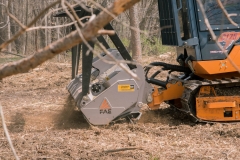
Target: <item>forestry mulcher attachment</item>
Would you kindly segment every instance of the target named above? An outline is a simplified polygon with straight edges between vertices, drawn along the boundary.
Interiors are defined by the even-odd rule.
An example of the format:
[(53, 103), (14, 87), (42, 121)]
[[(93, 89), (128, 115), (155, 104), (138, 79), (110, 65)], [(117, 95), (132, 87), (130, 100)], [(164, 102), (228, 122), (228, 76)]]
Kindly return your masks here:
[[(108, 49), (108, 53), (102, 53), (99, 57), (93, 58), (93, 53), (89, 52), (85, 44), (72, 47), (72, 79), (67, 88), (75, 100), (78, 108), (82, 111), (89, 123), (96, 125), (105, 125), (120, 118), (139, 119), (141, 115), (140, 111), (143, 104), (147, 104), (151, 110), (159, 109), (160, 103), (165, 102), (171, 106), (192, 116), (198, 121), (224, 122), (240, 121), (240, 80), (239, 76), (240, 60), (240, 0), (224, 1), (224, 6), (228, 14), (235, 15), (230, 17), (238, 26), (234, 26), (225, 15), (216, 1), (207, 0), (202, 2), (211, 27), (218, 38), (217, 41), (213, 40), (208, 28), (204, 22), (204, 16), (196, 0), (158, 0), (159, 16), (161, 30), (162, 44), (167, 45), (176, 46), (177, 58), (178, 65), (173, 65), (160, 62), (153, 62), (144, 68), (139, 65), (130, 64), (130, 63), (123, 65), (138, 76), (139, 80), (134, 79), (130, 74), (117, 65), (106, 61), (113, 61), (112, 57), (120, 61), (125, 60), (132, 61), (131, 57), (117, 35), (109, 36), (116, 48), (117, 49), (111, 49), (103, 37), (99, 36), (97, 39)], [(179, 72), (178, 76), (168, 76), (164, 81), (157, 78), (161, 71), (168, 71), (169, 74), (173, 72)], [(77, 6), (75, 10), (79, 17), (83, 17), (91, 14), (87, 10)], [(82, 50), (82, 74), (78, 75), (78, 71), (80, 52)], [(150, 75), (152, 67), (159, 67), (159, 70)], [(113, 29), (110, 23), (103, 28), (110, 30)], [(66, 13), (58, 13), (57, 17), (66, 16)], [(94, 43), (90, 42), (90, 46), (94, 47)], [(93, 11), (97, 15), (99, 11)], [(223, 47), (218, 46), (217, 42)]]

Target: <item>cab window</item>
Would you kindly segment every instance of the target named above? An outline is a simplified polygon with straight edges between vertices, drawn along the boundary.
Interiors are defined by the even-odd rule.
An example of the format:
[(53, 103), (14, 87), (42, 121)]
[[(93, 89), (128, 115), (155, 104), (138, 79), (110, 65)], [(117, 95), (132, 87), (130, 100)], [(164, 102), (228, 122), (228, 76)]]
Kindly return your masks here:
[[(204, 4), (205, 13), (213, 29), (229, 29), (236, 28), (236, 26), (233, 26), (224, 14), (222, 10), (219, 6), (216, 0), (202, 0), (203, 6)], [(221, 0), (221, 3), (222, 1), (224, 7), (228, 13), (233, 15), (235, 16), (231, 16), (231, 19), (236, 23), (240, 25), (240, 0)], [(206, 28), (202, 14), (203, 13), (199, 13), (199, 18), (200, 26), (201, 30)]]

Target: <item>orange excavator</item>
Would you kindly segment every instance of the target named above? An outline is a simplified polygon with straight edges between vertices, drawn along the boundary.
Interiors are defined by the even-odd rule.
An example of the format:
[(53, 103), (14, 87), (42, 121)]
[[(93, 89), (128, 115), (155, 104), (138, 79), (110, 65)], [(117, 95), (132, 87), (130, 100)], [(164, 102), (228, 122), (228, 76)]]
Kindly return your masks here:
[[(240, 121), (240, 77), (239, 72), (240, 66), (240, 0), (224, 1), (225, 10), (232, 15), (231, 18), (239, 26), (233, 25), (225, 15), (222, 9), (218, 4), (217, 1), (207, 0), (202, 1), (205, 12), (202, 12), (197, 0), (158, 0), (159, 18), (161, 29), (161, 37), (163, 45), (176, 46), (177, 61), (180, 65), (174, 65), (161, 62), (153, 62), (145, 67), (139, 65), (127, 64), (125, 66), (134, 73), (137, 74), (140, 80), (136, 80), (131, 76), (121, 67), (112, 63), (107, 63), (107, 61), (112, 61), (112, 57), (118, 60), (127, 60), (132, 61), (131, 57), (117, 35), (109, 36), (116, 48), (117, 49), (111, 49), (104, 38), (100, 36), (98, 39), (107, 49), (109, 53), (103, 53), (98, 57), (93, 58), (93, 54), (89, 52), (85, 45), (77, 45), (72, 50), (72, 80), (67, 87), (69, 91), (75, 100), (78, 107), (84, 114), (89, 123), (96, 125), (105, 125), (120, 118), (139, 119), (141, 116), (141, 108), (145, 102), (151, 110), (159, 109), (161, 103), (164, 102), (175, 108), (192, 116), (198, 121), (219, 122), (225, 122)], [(80, 7), (76, 7), (75, 10), (79, 17), (90, 15), (89, 11)], [(211, 28), (216, 36), (218, 37), (217, 41), (213, 40), (208, 28), (205, 23), (204, 16), (207, 17)], [(82, 74), (77, 74), (78, 70), (80, 53), (82, 53)], [(168, 75), (163, 81), (159, 76), (162, 71), (168, 71)], [(103, 28), (108, 29), (113, 29), (110, 23)], [(58, 17), (67, 16), (64, 12), (57, 15)], [(154, 73), (153, 68), (160, 68)], [(90, 46), (94, 46), (94, 42), (90, 42)], [(97, 10), (93, 13), (98, 14)]]

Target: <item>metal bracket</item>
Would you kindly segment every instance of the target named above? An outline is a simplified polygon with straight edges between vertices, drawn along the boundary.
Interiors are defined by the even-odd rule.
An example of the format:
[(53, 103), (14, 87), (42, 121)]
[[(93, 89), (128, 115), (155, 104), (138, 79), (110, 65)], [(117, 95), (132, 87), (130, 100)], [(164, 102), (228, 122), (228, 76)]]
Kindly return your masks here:
[(185, 45), (192, 46), (199, 45), (199, 39), (196, 37), (192, 38), (191, 38), (185, 41), (184, 42)]

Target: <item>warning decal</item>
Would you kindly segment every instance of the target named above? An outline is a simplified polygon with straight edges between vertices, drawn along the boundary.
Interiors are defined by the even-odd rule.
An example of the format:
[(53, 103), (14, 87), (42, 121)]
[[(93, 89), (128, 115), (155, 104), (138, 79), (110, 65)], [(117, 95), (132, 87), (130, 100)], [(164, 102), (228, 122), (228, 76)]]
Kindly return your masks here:
[(108, 109), (112, 109), (111, 108), (107, 100), (105, 99), (104, 99), (100, 107), (100, 110)]
[(135, 90), (134, 85), (126, 84), (121, 84), (123, 85), (118, 85), (118, 92), (134, 92)]
[(109, 103), (107, 99), (105, 98), (99, 108), (100, 110), (100, 114), (111, 114), (111, 108)]

